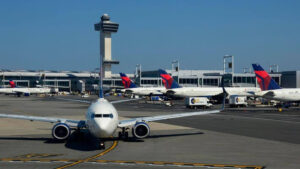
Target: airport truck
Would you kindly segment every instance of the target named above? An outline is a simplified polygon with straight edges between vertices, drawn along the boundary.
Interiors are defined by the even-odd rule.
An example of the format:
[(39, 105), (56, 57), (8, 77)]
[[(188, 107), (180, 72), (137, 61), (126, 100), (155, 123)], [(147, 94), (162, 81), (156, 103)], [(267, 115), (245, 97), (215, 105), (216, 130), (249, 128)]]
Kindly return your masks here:
[(247, 107), (248, 103), (247, 102), (247, 97), (245, 96), (231, 95), (229, 98), (229, 103), (230, 107)]
[(201, 108), (206, 109), (204, 108), (209, 108), (213, 106), (209, 101), (209, 99), (205, 97), (187, 97), (185, 100), (185, 106), (188, 108), (194, 109)]

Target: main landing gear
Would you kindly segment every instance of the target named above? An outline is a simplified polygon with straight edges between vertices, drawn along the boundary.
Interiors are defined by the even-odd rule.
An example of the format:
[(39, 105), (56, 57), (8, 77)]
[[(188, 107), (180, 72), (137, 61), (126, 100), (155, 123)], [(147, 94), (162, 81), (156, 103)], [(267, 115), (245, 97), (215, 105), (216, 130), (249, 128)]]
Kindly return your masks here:
[(121, 132), (117, 133), (119, 134), (119, 139), (124, 140), (128, 139), (128, 131), (127, 133), (126, 128), (123, 127)]

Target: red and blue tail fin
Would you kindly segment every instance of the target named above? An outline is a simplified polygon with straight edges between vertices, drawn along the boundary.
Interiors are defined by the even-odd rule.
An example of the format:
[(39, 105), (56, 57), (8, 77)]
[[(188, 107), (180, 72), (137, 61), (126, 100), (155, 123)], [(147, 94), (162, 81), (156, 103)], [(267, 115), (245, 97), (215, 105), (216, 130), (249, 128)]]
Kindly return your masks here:
[(124, 86), (124, 88), (136, 88), (137, 87), (125, 73), (120, 73), (120, 76), (122, 80), (122, 82)]
[(271, 90), (280, 89), (279, 85), (275, 82), (263, 68), (258, 64), (252, 64), (254, 71), (256, 75), (256, 77), (262, 91), (269, 90)]
[(168, 74), (165, 70), (159, 69), (160, 76), (162, 77), (162, 80), (164, 84), (166, 89), (180, 88), (180, 87), (176, 81)]
[(11, 80), (10, 79), (9, 84), (11, 88), (15, 88), (16, 86), (15, 82)]

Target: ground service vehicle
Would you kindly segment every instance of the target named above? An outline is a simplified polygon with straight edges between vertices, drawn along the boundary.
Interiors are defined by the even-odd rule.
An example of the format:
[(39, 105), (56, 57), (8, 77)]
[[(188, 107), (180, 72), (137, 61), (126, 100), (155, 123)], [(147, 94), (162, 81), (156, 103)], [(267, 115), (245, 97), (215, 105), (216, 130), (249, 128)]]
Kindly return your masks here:
[(193, 109), (202, 108), (207, 108), (212, 107), (212, 104), (210, 103), (208, 98), (206, 97), (187, 97), (185, 100), (185, 106), (188, 108), (195, 108)]
[(245, 107), (249, 104), (247, 102), (247, 98), (248, 97), (244, 96), (233, 95), (229, 97), (229, 103), (230, 107)]

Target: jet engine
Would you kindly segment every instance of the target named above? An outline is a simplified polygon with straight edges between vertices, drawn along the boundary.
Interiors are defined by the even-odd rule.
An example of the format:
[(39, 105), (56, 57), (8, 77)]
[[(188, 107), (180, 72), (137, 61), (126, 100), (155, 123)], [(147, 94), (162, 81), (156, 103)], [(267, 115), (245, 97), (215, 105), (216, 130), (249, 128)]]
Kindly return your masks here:
[(149, 136), (150, 132), (150, 128), (146, 123), (142, 122), (137, 122), (139, 123), (136, 123), (132, 129), (132, 133), (134, 137), (138, 138), (142, 139), (140, 138), (144, 138), (148, 136)]
[(52, 129), (52, 134), (53, 138), (57, 139), (58, 140), (63, 140), (67, 139), (70, 135), (71, 134), (71, 130), (69, 126), (67, 124), (63, 123), (57, 123)]

